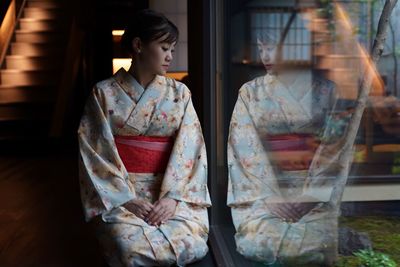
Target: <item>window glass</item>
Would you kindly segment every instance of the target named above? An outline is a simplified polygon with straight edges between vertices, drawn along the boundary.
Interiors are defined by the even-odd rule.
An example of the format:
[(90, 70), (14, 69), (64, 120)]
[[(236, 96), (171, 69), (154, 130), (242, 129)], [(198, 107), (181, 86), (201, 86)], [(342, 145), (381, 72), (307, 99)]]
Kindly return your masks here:
[[(225, 1), (219, 12), (223, 13), (219, 22), (223, 37), (217, 37), (217, 55), (222, 74), (221, 82), (217, 87), (217, 113), (223, 122), (218, 126), (218, 149), (224, 152), (217, 185), (220, 190), (227, 187), (227, 195), (214, 196), (218, 203), (228, 203), (227, 207), (219, 205), (220, 212), (219, 225), (228, 248), (237, 266), (249, 266), (261, 263), (279, 266), (311, 266), (320, 264), (328, 266), (357, 266), (363, 264), (362, 257), (353, 253), (365, 253), (365, 258), (374, 256), (365, 250), (372, 249), (378, 258), (386, 254), (395, 262), (400, 263), (399, 241), (392, 237), (400, 234), (400, 222), (398, 206), (400, 197), (400, 146), (398, 70), (398, 48), (400, 41), (396, 30), (400, 25), (399, 6), (395, 7), (389, 21), (388, 34), (382, 55), (377, 64), (373, 64), (370, 54), (385, 1), (256, 1), (233, 0)], [(365, 109), (359, 112), (361, 91), (370, 87)]]

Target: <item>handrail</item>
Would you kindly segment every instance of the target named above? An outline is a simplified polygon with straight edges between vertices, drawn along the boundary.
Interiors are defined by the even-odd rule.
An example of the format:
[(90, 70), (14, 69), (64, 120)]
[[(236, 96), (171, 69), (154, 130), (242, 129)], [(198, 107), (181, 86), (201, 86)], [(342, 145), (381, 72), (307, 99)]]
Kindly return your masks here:
[[(19, 9), (13, 25), (11, 26), (12, 30), (11, 30), (6, 38), (4, 45), (1, 49), (0, 54), (0, 68), (3, 66), (4, 60), (6, 56), (12, 37), (17, 28), (18, 22), (20, 18), (21, 17), (27, 1), (26, 0), (22, 0), (22, 3)], [(12, 0), (10, 3), (5, 16), (6, 17), (12, 6), (13, 4), (16, 9), (16, 0)], [(0, 29), (3, 25), (4, 19), (0, 24)]]

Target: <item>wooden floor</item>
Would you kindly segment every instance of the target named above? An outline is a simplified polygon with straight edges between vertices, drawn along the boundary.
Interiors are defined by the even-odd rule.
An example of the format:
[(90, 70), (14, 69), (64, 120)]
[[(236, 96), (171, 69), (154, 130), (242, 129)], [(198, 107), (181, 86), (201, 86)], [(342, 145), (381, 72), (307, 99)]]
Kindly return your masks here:
[(53, 155), (49, 156), (1, 156), (0, 161), (0, 267), (51, 266), (55, 267), (62, 266), (105, 266), (96, 241), (84, 221), (80, 203), (76, 161), (73, 156)]
[[(80, 200), (77, 167), (77, 152), (55, 153), (41, 152), (37, 153), (33, 151), (24, 156), (19, 155), (9, 156), (0, 155), (0, 267), (62, 267), (66, 266), (77, 267), (81, 266), (94, 267), (104, 267), (108, 266), (103, 258), (97, 242), (88, 225), (84, 221)], [(213, 267), (214, 263), (210, 252), (205, 259), (192, 265), (198, 267), (202, 266)]]

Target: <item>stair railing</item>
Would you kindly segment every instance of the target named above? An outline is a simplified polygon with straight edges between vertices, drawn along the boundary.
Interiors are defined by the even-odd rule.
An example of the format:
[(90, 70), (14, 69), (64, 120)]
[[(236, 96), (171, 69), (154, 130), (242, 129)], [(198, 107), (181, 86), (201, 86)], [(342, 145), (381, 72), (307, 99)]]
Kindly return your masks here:
[(0, 23), (0, 34), (6, 35), (0, 37), (0, 68), (2, 68), (9, 47), (12, 40), (12, 37), (18, 25), (18, 22), (23, 13), (26, 4), (26, 0), (22, 0), (21, 4), (19, 5), (19, 9), (16, 13), (17, 5), (17, 0), (11, 0), (4, 17)]

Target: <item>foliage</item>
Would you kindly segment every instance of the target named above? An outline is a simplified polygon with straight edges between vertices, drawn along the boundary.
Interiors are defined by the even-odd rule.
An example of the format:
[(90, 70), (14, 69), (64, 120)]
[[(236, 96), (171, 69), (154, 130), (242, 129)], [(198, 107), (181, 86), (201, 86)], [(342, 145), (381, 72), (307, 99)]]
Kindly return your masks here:
[(354, 255), (358, 257), (360, 260), (362, 265), (366, 267), (396, 267), (396, 263), (387, 255), (380, 252), (376, 252), (371, 250), (358, 250), (360, 251), (354, 253)]
[[(361, 232), (367, 232), (373, 244), (374, 251), (377, 251), (389, 255), (399, 266), (400, 262), (400, 217), (382, 216), (378, 217), (372, 216), (364, 216), (360, 217), (340, 217), (340, 225), (349, 227)], [(361, 259), (355, 256), (340, 256), (339, 261), (335, 267), (357, 267), (361, 266)]]

